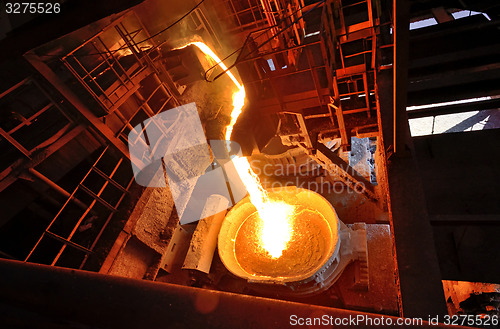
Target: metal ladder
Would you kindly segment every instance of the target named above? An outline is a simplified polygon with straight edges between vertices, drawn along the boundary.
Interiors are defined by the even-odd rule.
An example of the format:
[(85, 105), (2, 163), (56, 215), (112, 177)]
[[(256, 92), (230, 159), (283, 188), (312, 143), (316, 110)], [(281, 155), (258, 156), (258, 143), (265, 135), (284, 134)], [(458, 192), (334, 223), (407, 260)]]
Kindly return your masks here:
[[(96, 245), (117, 209), (122, 202), (133, 182), (133, 175), (130, 173), (131, 178), (125, 180), (129, 182), (123, 185), (116, 181), (116, 176), (118, 171), (122, 165), (128, 165), (122, 156), (117, 159), (112, 153), (112, 150), (108, 145), (100, 154), (96, 160), (44, 231), (24, 261), (30, 261), (44, 239), (50, 239), (58, 241), (63, 244), (58, 251), (50, 265), (54, 266), (58, 262), (66, 248), (69, 247), (80, 251), (85, 254), (78, 268), (83, 268), (90, 254), (92, 254)], [(64, 219), (63, 212), (70, 207), (71, 202), (77, 194), (81, 195), (83, 192), (91, 201), (73, 226), (69, 233), (63, 236), (51, 230), (58, 222)], [(85, 246), (80, 243), (73, 241), (84, 222), (94, 216), (101, 217), (96, 219), (103, 224), (100, 228), (90, 245)], [(110, 164), (114, 160), (114, 164), (109, 174), (102, 167), (104, 163)], [(104, 180), (103, 184), (96, 185), (93, 174), (97, 175)], [(96, 211), (96, 204), (99, 204), (108, 210), (108, 214), (102, 211)], [(111, 188), (113, 191), (112, 196), (104, 195), (105, 190)]]

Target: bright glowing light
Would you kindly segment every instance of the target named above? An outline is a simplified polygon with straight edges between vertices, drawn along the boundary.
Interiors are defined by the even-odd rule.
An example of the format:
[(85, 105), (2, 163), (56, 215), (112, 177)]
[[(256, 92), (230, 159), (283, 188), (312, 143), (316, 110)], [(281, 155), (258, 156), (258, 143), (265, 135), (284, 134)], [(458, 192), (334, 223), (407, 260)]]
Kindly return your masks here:
[(242, 84), (240, 84), (234, 75), (229, 71), (227, 67), (220, 59), (211, 48), (202, 42), (192, 42), (183, 46), (175, 49), (181, 49), (191, 45), (195, 46), (217, 63), (217, 64), (230, 78), (238, 89), (238, 91), (233, 94), (233, 109), (231, 113), (231, 120), (230, 124), (226, 127), (225, 139), (230, 140), (234, 125), (242, 111), (244, 105), (245, 99), (245, 90)]
[(408, 112), (409, 111), (422, 109), (439, 107), (446, 106), (462, 104), (469, 103), (480, 102), (492, 99), (492, 97), (490, 96), (486, 96), (484, 97), (472, 98), (445, 102), (429, 104), (412, 106), (406, 108)]
[(291, 225), (291, 219), (294, 213), (294, 206), (281, 202), (272, 202), (268, 201), (264, 203), (264, 207), (258, 211), (263, 223), (262, 229), (260, 234), (263, 248), (268, 252), (271, 257), (276, 258), (281, 257), (282, 253), (287, 247), (288, 243), (292, 237), (293, 229)]
[(256, 208), (262, 221), (260, 236), (262, 246), (269, 254), (272, 258), (278, 258), (281, 256), (292, 236), (293, 230), (291, 220), (294, 213), (295, 207), (286, 203), (277, 201), (273, 201), (269, 199), (267, 193), (261, 185), (258, 176), (252, 170), (247, 158), (241, 157), (233, 160), (236, 169), (250, 196), (250, 201)]
[(233, 130), (233, 128), (239, 116), (242, 112), (242, 109), (244, 105), (245, 99), (245, 89), (241, 88), (239, 91), (233, 94), (233, 110), (231, 113), (231, 119), (230, 123), (226, 128), (225, 139), (229, 141)]
[(243, 89), (243, 87), (238, 81), (233, 74), (229, 71), (227, 67), (213, 51), (209, 46), (202, 42), (192, 42), (180, 47), (174, 49), (182, 49), (188, 46), (193, 45), (200, 49), (203, 53), (213, 59), (219, 66), (219, 67), (225, 71), (237, 87), (239, 89)]
[[(240, 178), (245, 186), (250, 196), (251, 203), (255, 206), (262, 221), (260, 236), (263, 249), (267, 251), (272, 258), (279, 258), (285, 250), (293, 232), (291, 225), (291, 218), (294, 213), (295, 207), (284, 202), (274, 201), (270, 200), (266, 192), (261, 185), (258, 177), (252, 170), (247, 158), (243, 157), (233, 159), (233, 162)], [(238, 89), (233, 95), (233, 109), (231, 113), (231, 122), (226, 128), (226, 132), (225, 136), (226, 140), (230, 140), (231, 135), (234, 125), (242, 111), (245, 101), (245, 90), (243, 86), (227, 68), (227, 67), (212, 50), (205, 44), (201, 42), (192, 42), (178, 49), (184, 48), (190, 45), (196, 46), (206, 55), (213, 59), (228, 75)]]

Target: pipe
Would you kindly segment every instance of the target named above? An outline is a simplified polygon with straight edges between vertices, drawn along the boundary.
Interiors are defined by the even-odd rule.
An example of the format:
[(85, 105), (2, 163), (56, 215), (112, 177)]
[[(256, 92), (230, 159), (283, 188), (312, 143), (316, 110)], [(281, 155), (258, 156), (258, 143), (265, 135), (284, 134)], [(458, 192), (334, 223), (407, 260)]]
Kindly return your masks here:
[[(191, 269), (200, 271), (208, 274), (209, 273), (217, 243), (218, 235), (230, 201), (220, 195), (214, 194), (208, 198), (201, 215), (202, 218), (199, 222), (193, 235), (182, 269)], [(222, 211), (219, 209), (225, 209)]]
[(66, 198), (71, 198), (72, 201), (77, 205), (84, 210), (87, 210), (89, 207), (81, 201), (75, 197), (73, 196), (72, 198), (71, 194), (58, 185), (47, 177), (42, 174), (33, 168), (28, 168), (29, 173), (32, 174), (32, 175), (45, 183), (51, 188)]

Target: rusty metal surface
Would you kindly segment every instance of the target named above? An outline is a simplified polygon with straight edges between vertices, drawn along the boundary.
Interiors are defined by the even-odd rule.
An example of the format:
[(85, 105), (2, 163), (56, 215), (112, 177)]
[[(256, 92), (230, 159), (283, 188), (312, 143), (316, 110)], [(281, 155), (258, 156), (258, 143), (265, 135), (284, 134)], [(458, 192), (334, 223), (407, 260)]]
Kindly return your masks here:
[(354, 263), (346, 268), (343, 274), (339, 279), (336, 284), (340, 293), (343, 304), (346, 308), (357, 309), (362, 309), (371, 312), (377, 312), (394, 315), (398, 315), (398, 305), (397, 301), (398, 289), (396, 282), (396, 275), (394, 271), (396, 265), (393, 258), (391, 232), (390, 226), (385, 224), (368, 224), (366, 227), (368, 256), (367, 265), (369, 272), (369, 282), (368, 289), (364, 290), (356, 286), (352, 279), (354, 277), (363, 275), (363, 264)]
[(376, 200), (377, 198), (375, 194), (373, 185), (355, 170), (351, 166), (325, 146), (323, 143), (317, 143), (317, 152), (315, 157), (316, 161), (322, 165), (327, 170), (329, 174), (339, 178), (349, 186), (351, 186), (353, 189), (362, 193), (372, 200)]
[[(421, 178), (414, 158), (410, 155), (400, 157), (392, 156), (389, 162), (381, 164), (387, 167), (389, 202), (394, 243), (395, 247), (401, 298), (401, 304), (404, 314), (408, 316), (415, 316), (431, 313), (447, 314), (439, 266), (435, 248), (432, 230), (429, 222), (424, 193), (421, 183)], [(383, 129), (384, 150), (388, 150), (393, 140), (393, 125), (392, 82), (391, 72), (385, 71), (378, 75), (378, 85), (387, 91), (380, 93), (380, 118)], [(412, 140), (402, 140), (405, 142), (413, 144)]]
[[(399, 328), (395, 324), (398, 318), (373, 314), (241, 295), (111, 276), (89, 272), (52, 267), (7, 260), (0, 260), (0, 323), (5, 327), (42, 328), (190, 328), (289, 328), (292, 314), (301, 318), (326, 316), (335, 319), (348, 319), (360, 316), (373, 323), (364, 326), (378, 328), (373, 322), (390, 319), (394, 324), (385, 327)], [(347, 322), (344, 328), (359, 328), (354, 324)], [(427, 322), (415, 327), (431, 327)], [(433, 326), (447, 328), (445, 325)], [(452, 326), (457, 329), (462, 327)]]

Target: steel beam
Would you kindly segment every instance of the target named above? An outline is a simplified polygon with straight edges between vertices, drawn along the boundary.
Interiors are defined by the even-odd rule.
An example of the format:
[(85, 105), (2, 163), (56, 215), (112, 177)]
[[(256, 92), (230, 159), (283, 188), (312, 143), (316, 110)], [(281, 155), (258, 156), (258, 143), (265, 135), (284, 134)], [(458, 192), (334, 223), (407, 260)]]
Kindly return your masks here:
[(409, 119), (433, 116), (452, 114), (465, 112), (487, 110), (492, 109), (496, 109), (500, 108), (500, 98), (496, 98), (477, 102), (475, 102), (458, 104), (442, 106), (430, 107), (425, 107), (414, 110), (409, 110), (407, 114)]
[[(96, 273), (0, 259), (0, 318), (5, 327), (54, 328), (163, 328), (289, 328), (291, 317), (304, 318), (324, 317), (330, 319), (344, 319), (344, 328), (359, 328), (360, 325), (367, 328), (378, 328), (375, 321), (390, 320), (393, 324), (384, 327), (399, 328), (396, 317), (298, 303), (197, 288), (127, 278)], [(428, 322), (407, 327), (430, 327)], [(349, 318), (366, 320), (360, 323), (349, 322)], [(452, 326), (457, 329), (462, 327)]]
[(373, 185), (341, 158), (335, 154), (327, 147), (323, 144), (318, 142), (316, 146), (317, 151), (315, 158), (329, 174), (334, 176), (337, 175), (350, 187), (354, 190), (362, 193), (372, 200), (378, 200), (375, 194)]
[[(380, 104), (380, 121), (382, 129), (381, 134), (388, 160), (380, 165), (387, 167), (388, 187), (388, 205), (390, 213), (391, 229), (393, 233), (395, 254), (397, 265), (396, 274), (399, 284), (401, 295), (401, 311), (403, 316), (407, 317), (426, 316), (430, 314), (436, 314), (445, 315), (447, 312), (438, 259), (435, 248), (432, 228), (429, 221), (425, 198), (420, 175), (414, 157), (408, 152), (403, 152), (398, 156), (391, 156), (389, 151), (392, 140), (393, 129), (392, 78), (388, 70), (377, 73), (377, 86)], [(403, 145), (407, 144), (413, 149), (413, 141), (408, 137), (401, 141)], [(409, 127), (402, 136), (409, 136)]]
[(408, 122), (406, 113), (408, 76), (409, 35), (410, 36), (409, 30), (410, 16), (409, 8), (410, 8), (409, 0), (401, 0), (399, 1), (393, 0), (393, 32), (394, 43), (393, 54), (394, 61), (393, 64), (393, 116), (394, 120), (393, 127), (393, 149), (394, 153), (403, 152), (407, 149), (405, 142), (406, 139), (404, 135), (407, 131)]
[[(33, 52), (27, 52), (25, 57), (33, 66), (36, 69), (78, 110), (91, 125), (95, 127), (100, 134), (127, 158), (130, 159), (130, 156), (128, 148), (121, 140), (116, 137), (109, 127), (96, 116), (92, 112), (56, 75), (44, 61)], [(142, 167), (143, 163), (138, 163), (137, 166)]]
[(47, 177), (38, 171), (33, 168), (28, 168), (28, 172), (34, 177), (37, 178), (48, 186), (61, 195), (66, 198), (70, 198), (75, 204), (84, 210), (87, 210), (88, 206), (65, 190)]
[(500, 215), (496, 214), (440, 214), (438, 215), (432, 215), (429, 217), (432, 224), (435, 225), (458, 225), (456, 226), (469, 225), (473, 226), (475, 225), (479, 226), (494, 225), (500, 225)]
[(9, 172), (4, 171), (5, 174), (0, 175), (0, 193), (4, 190), (18, 179), (17, 175), (12, 174), (13, 172), (18, 173), (28, 168), (34, 167), (42, 162), (51, 155), (56, 152), (70, 141), (75, 138), (86, 129), (86, 126), (82, 125), (77, 126), (53, 143), (45, 148), (43, 154), (39, 154), (32, 159), (18, 159), (10, 168)]

